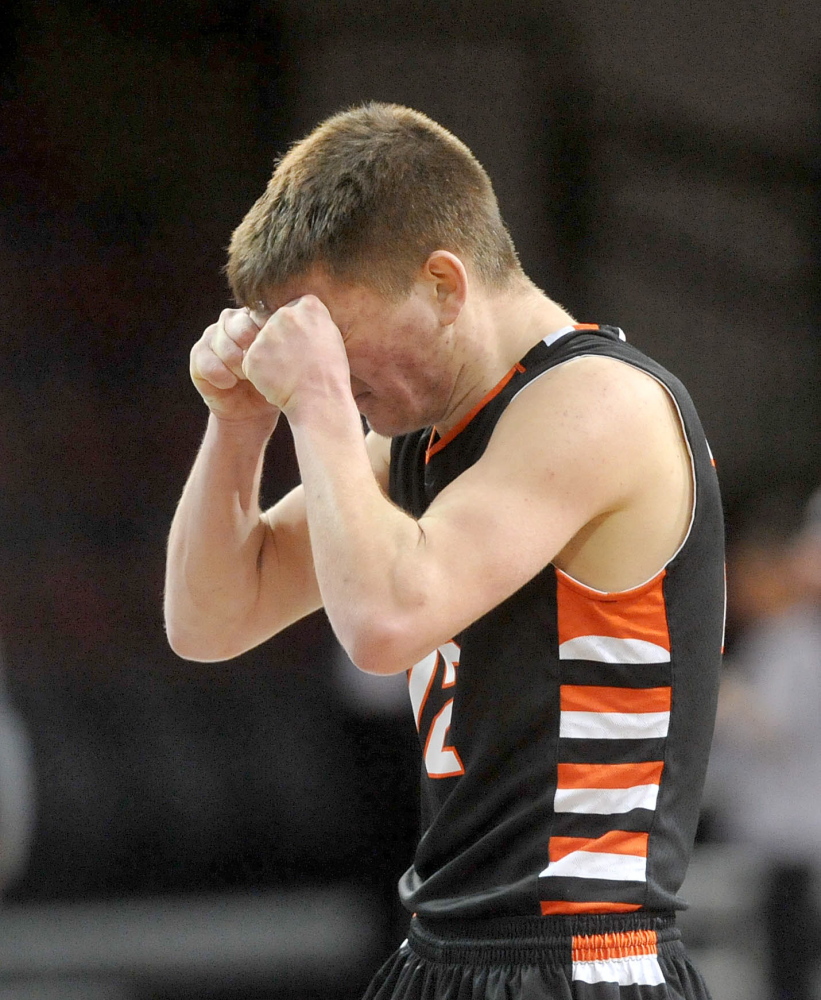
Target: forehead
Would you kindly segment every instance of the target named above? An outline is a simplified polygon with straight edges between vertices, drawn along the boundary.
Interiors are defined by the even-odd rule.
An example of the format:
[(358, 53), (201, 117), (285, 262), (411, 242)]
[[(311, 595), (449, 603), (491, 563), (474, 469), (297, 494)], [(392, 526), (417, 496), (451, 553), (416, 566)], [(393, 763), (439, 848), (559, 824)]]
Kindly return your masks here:
[(390, 307), (391, 301), (370, 286), (343, 282), (329, 276), (325, 270), (315, 266), (310, 271), (266, 292), (263, 302), (258, 304), (258, 308), (264, 307), (267, 312), (271, 312), (304, 295), (314, 295), (323, 302), (336, 320), (336, 314), (348, 316), (355, 312), (372, 312)]

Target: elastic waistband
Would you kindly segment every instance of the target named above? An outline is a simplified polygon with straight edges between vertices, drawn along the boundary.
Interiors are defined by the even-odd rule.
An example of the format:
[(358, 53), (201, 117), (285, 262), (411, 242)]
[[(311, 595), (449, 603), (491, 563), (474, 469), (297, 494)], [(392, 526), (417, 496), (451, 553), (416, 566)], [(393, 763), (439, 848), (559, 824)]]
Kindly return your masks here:
[(437, 919), (413, 917), (407, 939), (415, 952), (427, 960), (453, 964), (496, 964), (508, 962), (527, 964), (546, 962), (557, 964), (566, 962), (580, 938), (611, 936), (651, 938), (657, 945), (680, 939), (680, 933), (675, 924), (675, 914), (637, 912), (626, 914), (597, 914), (508, 917), (485, 919)]

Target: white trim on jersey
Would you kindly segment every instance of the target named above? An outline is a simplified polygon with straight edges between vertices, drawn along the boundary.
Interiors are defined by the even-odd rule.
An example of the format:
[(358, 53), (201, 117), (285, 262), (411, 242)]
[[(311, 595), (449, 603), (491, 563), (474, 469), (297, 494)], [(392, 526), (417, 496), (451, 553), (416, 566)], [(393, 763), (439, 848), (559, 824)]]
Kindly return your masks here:
[[(576, 326), (572, 325), (568, 325), (542, 339), (546, 346), (550, 347), (559, 340), (571, 334), (584, 332), (584, 330), (577, 330)], [(626, 342), (626, 336), (620, 328), (613, 328), (618, 334), (619, 340)]]

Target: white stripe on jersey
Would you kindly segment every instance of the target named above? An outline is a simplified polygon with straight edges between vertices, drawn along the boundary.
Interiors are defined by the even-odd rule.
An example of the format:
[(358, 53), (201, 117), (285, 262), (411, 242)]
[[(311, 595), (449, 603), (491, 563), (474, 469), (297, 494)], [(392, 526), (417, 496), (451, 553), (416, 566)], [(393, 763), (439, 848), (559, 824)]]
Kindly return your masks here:
[(668, 732), (670, 712), (624, 713), (562, 711), (560, 717), (560, 738), (587, 739), (642, 739), (666, 737)]
[(645, 784), (627, 788), (585, 788), (557, 789), (554, 802), (554, 810), (558, 813), (610, 814), (626, 813), (635, 808), (655, 810), (659, 789), (658, 784)]
[(564, 660), (586, 660), (605, 663), (648, 664), (670, 662), (670, 651), (661, 646), (645, 640), (633, 638), (618, 638), (594, 635), (587, 635), (574, 638), (561, 643), (559, 647), (559, 659)]
[(570, 852), (559, 859), (549, 863), (548, 867), (540, 873), (540, 877), (573, 877), (597, 879), (641, 882), (646, 880), (646, 857), (633, 855), (580, 850)]

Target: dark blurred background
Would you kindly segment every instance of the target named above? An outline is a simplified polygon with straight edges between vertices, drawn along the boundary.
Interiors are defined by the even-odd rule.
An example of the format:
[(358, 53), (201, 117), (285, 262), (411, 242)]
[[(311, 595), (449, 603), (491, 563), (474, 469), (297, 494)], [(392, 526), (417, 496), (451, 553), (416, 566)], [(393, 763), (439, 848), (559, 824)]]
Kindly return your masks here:
[[(326, 115), (363, 99), (399, 101), (428, 113), (465, 140), (488, 168), (527, 273), (582, 321), (612, 323), (685, 380), (700, 410), (722, 478), (731, 551), (764, 522), (788, 538), (821, 474), (819, 222), (821, 153), (821, 19), (813, 6), (745, 2), (523, 3), (170, 0), (163, 3), (6, 0), (0, 16), (0, 625), (9, 713), (7, 747), (0, 743), (0, 834), (6, 830), (5, 909), (34, 955), (26, 927), (63, 933), (72, 913), (133, 941), (147, 930), (116, 931), (130, 901), (143, 900), (178, 921), (167, 934), (189, 934), (193, 899), (271, 903), (258, 919), (273, 940), (323, 898), (340, 922), (303, 925), (317, 949), (286, 974), (277, 956), (210, 963), (204, 937), (180, 943), (181, 968), (152, 976), (150, 960), (124, 952), (112, 963), (38, 957), (0, 968), (0, 998), (358, 996), (369, 970), (403, 934), (393, 883), (410, 859), (416, 832), (414, 733), (394, 687), (386, 693), (352, 675), (320, 614), (235, 662), (212, 665), (183, 663), (166, 647), (161, 616), (164, 544), (175, 504), (204, 428), (205, 412), (187, 377), (187, 350), (229, 300), (221, 267), (231, 231), (264, 187), (275, 157)], [(265, 498), (272, 502), (296, 481), (286, 427), (272, 443)], [(321, 949), (354, 922), (364, 927), (335, 980)], [(705, 925), (693, 938), (725, 979), (733, 946)], [(723, 841), (720, 791), (701, 824), (704, 850)], [(748, 624), (730, 578), (730, 650)], [(756, 983), (728, 975), (745, 1000), (757, 1000)]]

